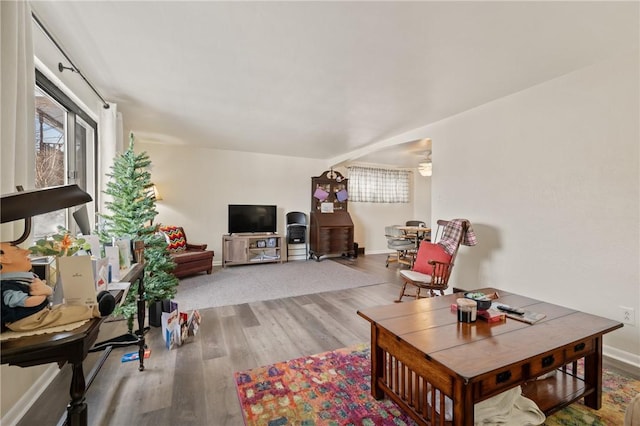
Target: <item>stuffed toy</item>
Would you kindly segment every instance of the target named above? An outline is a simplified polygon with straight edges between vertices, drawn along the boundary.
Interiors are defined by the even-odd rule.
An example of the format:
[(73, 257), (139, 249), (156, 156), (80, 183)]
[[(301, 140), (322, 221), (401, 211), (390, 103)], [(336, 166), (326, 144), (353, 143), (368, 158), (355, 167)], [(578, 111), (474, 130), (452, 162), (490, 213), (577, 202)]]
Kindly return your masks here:
[(29, 250), (22, 249), (10, 243), (2, 242), (0, 246), (0, 267), (2, 331), (9, 329), (13, 331), (27, 331), (68, 324), (96, 317), (107, 316), (115, 309), (115, 299), (109, 292), (105, 291), (98, 293), (96, 305), (58, 305), (50, 307), (49, 298), (54, 290), (41, 280), (31, 271), (32, 267), (29, 255)]

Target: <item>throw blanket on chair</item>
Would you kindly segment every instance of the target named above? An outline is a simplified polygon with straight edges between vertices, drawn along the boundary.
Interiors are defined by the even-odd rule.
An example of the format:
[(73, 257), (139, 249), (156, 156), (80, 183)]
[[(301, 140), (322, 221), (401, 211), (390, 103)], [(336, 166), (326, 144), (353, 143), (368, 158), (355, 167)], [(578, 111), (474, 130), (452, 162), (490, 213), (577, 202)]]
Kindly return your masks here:
[[(443, 231), (442, 237), (438, 243), (449, 255), (453, 255), (459, 244), (467, 246), (473, 246), (477, 244), (477, 241), (475, 233), (469, 221), (465, 219), (453, 219), (448, 222)], [(463, 224), (467, 224), (467, 231), (463, 235)]]

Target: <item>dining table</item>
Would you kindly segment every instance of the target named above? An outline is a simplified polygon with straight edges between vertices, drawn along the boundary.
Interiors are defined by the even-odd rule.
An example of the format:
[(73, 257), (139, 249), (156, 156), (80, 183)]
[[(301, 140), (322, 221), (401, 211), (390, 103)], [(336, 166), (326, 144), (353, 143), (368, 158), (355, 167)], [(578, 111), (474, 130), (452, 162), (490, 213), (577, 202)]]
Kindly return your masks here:
[(428, 236), (429, 238), (431, 233), (431, 228), (419, 226), (397, 226), (398, 229), (404, 232), (406, 239), (411, 239), (415, 244), (415, 248), (417, 252), (417, 250), (421, 241), (425, 240)]

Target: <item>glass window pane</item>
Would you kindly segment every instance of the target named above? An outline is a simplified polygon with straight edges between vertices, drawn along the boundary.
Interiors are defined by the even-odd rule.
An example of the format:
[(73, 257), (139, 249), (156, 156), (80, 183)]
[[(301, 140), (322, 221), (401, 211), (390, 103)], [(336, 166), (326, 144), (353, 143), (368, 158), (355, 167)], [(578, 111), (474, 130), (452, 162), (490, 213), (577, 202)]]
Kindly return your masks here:
[[(65, 126), (67, 115), (67, 111), (37, 87), (35, 91), (35, 139), (36, 143), (35, 150), (35, 188), (42, 188), (65, 184)], [(32, 221), (32, 232), (31, 236), (35, 239), (56, 232), (58, 225), (66, 226), (66, 211), (58, 211), (34, 217)]]
[(35, 188), (41, 188), (65, 184), (65, 133), (66, 111), (36, 87), (35, 101), (36, 105), (35, 111), (36, 161)]
[(75, 127), (75, 151), (73, 172), (74, 183), (78, 183), (82, 188), (81, 182), (86, 182), (84, 162), (86, 157), (87, 129), (77, 120)]
[[(75, 183), (87, 192), (95, 191), (95, 164), (97, 123), (71, 100), (69, 96), (36, 69), (35, 106), (34, 128), (36, 144), (34, 148), (36, 161), (34, 165), (36, 180), (35, 188), (41, 188)], [(36, 239), (57, 231), (57, 226), (63, 226), (75, 234), (78, 230), (71, 214), (76, 208), (34, 217), (32, 223), (32, 238)], [(93, 203), (89, 203), (87, 207), (94, 211)]]

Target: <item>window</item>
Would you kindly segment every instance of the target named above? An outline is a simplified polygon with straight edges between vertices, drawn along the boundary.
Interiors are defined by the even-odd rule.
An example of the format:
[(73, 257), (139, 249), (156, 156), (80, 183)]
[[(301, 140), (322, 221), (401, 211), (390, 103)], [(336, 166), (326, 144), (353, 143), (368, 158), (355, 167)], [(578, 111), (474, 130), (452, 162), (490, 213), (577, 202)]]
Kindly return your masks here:
[[(68, 97), (36, 69), (35, 106), (34, 128), (35, 132), (35, 188), (42, 188), (67, 184), (77, 184), (86, 191), (96, 193), (88, 189), (93, 183), (92, 174), (94, 161), (92, 157), (95, 151), (97, 124)], [(58, 211), (34, 217), (32, 236), (38, 238), (55, 232), (60, 224), (76, 234), (76, 223), (71, 219), (70, 212)]]
[(66, 111), (50, 97), (36, 86), (35, 93), (35, 139), (36, 143), (35, 150), (36, 154), (35, 169), (35, 188), (43, 188), (51, 186), (63, 185), (65, 181), (64, 165)]
[(409, 203), (409, 171), (405, 170), (364, 167), (353, 166), (348, 168), (349, 174), (348, 186), (349, 198), (351, 202), (392, 203)]

